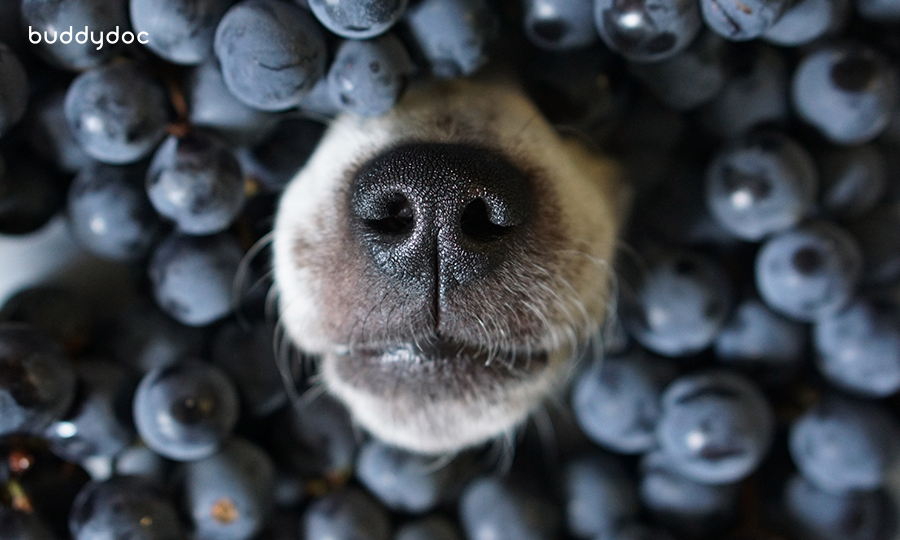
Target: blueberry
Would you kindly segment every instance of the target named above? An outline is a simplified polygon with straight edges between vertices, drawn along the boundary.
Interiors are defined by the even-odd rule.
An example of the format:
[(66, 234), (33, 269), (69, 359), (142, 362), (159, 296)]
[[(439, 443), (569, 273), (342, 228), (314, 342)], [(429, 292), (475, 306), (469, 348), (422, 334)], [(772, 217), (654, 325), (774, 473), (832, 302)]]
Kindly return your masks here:
[(845, 390), (869, 397), (885, 397), (900, 390), (900, 314), (897, 310), (858, 298), (840, 312), (817, 320), (814, 329), (814, 341), (817, 353), (817, 364), (821, 372), (835, 385)]
[(632, 480), (624, 473), (622, 463), (607, 455), (597, 454), (571, 460), (563, 466), (562, 479), (567, 528), (571, 534), (579, 538), (605, 538), (625, 523), (635, 520), (639, 511), (636, 488)]
[(559, 517), (556, 509), (538, 493), (528, 491), (508, 479), (493, 477), (484, 477), (471, 482), (463, 493), (459, 502), (460, 521), (467, 538), (471, 540), (547, 540), (557, 538)]
[(112, 321), (110, 335), (106, 341), (110, 351), (116, 360), (141, 373), (145, 373), (156, 368), (167, 367), (185, 358), (200, 355), (205, 349), (205, 336), (203, 330), (182, 325), (161, 311), (153, 302), (148, 300), (135, 302), (119, 313)]
[(0, 43), (0, 135), (7, 133), (11, 127), (19, 122), (24, 115), (29, 96), (29, 79), (24, 67), (14, 52), (4, 43)]
[(244, 253), (233, 237), (223, 234), (206, 237), (196, 237), (174, 233), (162, 241), (156, 248), (148, 265), (148, 270), (156, 302), (167, 314), (184, 324), (191, 326), (205, 326), (230, 314), (234, 304), (235, 280)]
[(731, 523), (736, 513), (738, 506), (739, 484), (733, 483), (711, 485), (697, 482), (678, 472), (674, 469), (667, 454), (659, 452), (652, 452), (645, 455), (641, 463), (641, 475), (639, 489), (641, 503), (658, 522), (688, 538), (717, 536), (715, 534)]
[(487, 48), (497, 31), (497, 19), (484, 0), (424, 0), (408, 9), (405, 19), (408, 29), (426, 60), (433, 75), (440, 78), (451, 78), (474, 73), (487, 62)]
[(37, 285), (19, 290), (7, 299), (0, 310), (0, 320), (27, 323), (46, 333), (72, 357), (84, 352), (94, 341), (97, 322), (93, 307), (87, 299), (68, 288), (52, 285)]
[(25, 152), (12, 156), (7, 162), (0, 158), (0, 235), (24, 235), (35, 232), (45, 226), (65, 205), (65, 185), (42, 161), (29, 153)]
[(523, 5), (523, 26), (526, 37), (539, 48), (550, 50), (569, 50), (585, 47), (595, 42), (598, 36), (592, 17), (594, 3), (590, 0), (524, 0)]
[(149, 154), (164, 136), (169, 116), (169, 110), (166, 95), (162, 85), (133, 63), (118, 63), (105, 65), (83, 73), (72, 82), (67, 91), (65, 102), (65, 116), (76, 139), (82, 147), (92, 158), (111, 164), (124, 164), (134, 162)]
[(877, 23), (895, 23), (900, 20), (900, 7), (894, 2), (890, 0), (855, 0), (856, 10), (860, 17), (866, 20)]
[(862, 271), (862, 257), (859, 247), (849, 233), (835, 225), (825, 222), (812, 222), (803, 226), (777, 234), (769, 239), (758, 252), (755, 265), (756, 284), (762, 298), (768, 306), (781, 313), (802, 321), (810, 321), (835, 312), (847, 304), (854, 293)]
[(775, 24), (770, 27), (762, 34), (761, 38), (770, 43), (781, 46), (793, 47), (808, 44), (840, 29), (849, 17), (851, 9), (851, 0), (799, 0), (791, 4)]
[(242, 402), (254, 415), (263, 416), (270, 414), (287, 402), (287, 395), (275, 356), (274, 346), (276, 335), (276, 329), (273, 324), (264, 322), (241, 324), (236, 321), (230, 321), (219, 328), (212, 340), (210, 358), (212, 362), (228, 373), (237, 386), (242, 398)]
[(170, 461), (143, 444), (139, 443), (128, 447), (119, 452), (116, 456), (113, 463), (113, 475), (118, 476), (143, 476), (161, 484), (169, 477)]
[(686, 49), (700, 32), (702, 25), (698, 3), (692, 0), (597, 0), (594, 5), (594, 20), (600, 36), (609, 47), (629, 60), (639, 62), (656, 62), (669, 58)]
[(72, 506), (69, 521), (69, 529), (74, 540), (96, 540), (101, 538), (112, 540), (182, 540), (187, 538), (175, 509), (167, 496), (158, 485), (143, 477), (121, 476), (102, 482), (89, 482), (79, 493)]
[(264, 138), (239, 155), (242, 167), (248, 175), (256, 179), (267, 189), (274, 192), (280, 192), (305, 164), (325, 131), (325, 125), (318, 121), (302, 118), (285, 118)]
[(186, 510), (191, 519), (195, 538), (214, 540), (248, 540), (260, 531), (271, 513), (274, 482), (274, 464), (264, 450), (249, 441), (236, 438), (230, 440), (220, 451), (206, 458), (186, 463), (183, 467), (183, 486)]
[(791, 4), (790, 0), (700, 0), (700, 5), (704, 21), (713, 31), (730, 40), (737, 41), (746, 41), (759, 37), (775, 24)]
[(722, 38), (710, 32), (701, 32), (692, 44), (685, 50), (667, 59), (650, 63), (631, 63), (628, 68), (634, 76), (648, 87), (652, 94), (669, 107), (681, 111), (691, 110), (711, 101), (721, 90), (726, 80), (724, 63), (726, 43)]
[(276, 0), (243, 0), (228, 10), (216, 29), (214, 49), (219, 61), (226, 86), (239, 100), (252, 107), (264, 110), (276, 111), (296, 106), (324, 74), (326, 66), (326, 48), (322, 32), (311, 15), (300, 7)]
[(886, 203), (878, 205), (865, 215), (849, 224), (848, 228), (861, 249), (864, 262), (864, 280), (867, 284), (882, 285), (893, 283), (900, 277), (900, 207), (895, 203)]
[(389, 508), (410, 513), (423, 513), (429, 511), (458, 494), (463, 484), (474, 471), (471, 461), (461, 456), (448, 463), (436, 464), (433, 458), (404, 451), (376, 441), (371, 441), (360, 448), (356, 464), (356, 474), (361, 483), (385, 505)]
[(0, 506), (0, 531), (3, 531), (3, 536), (4, 540), (53, 540), (54, 537), (52, 533), (42, 522), (38, 516), (21, 512), (17, 512), (12, 509), (5, 506)]
[(786, 60), (781, 52), (772, 47), (761, 45), (734, 48), (731, 52), (728, 63), (731, 70), (720, 92), (701, 111), (701, 120), (706, 127), (716, 134), (731, 138), (735, 138), (760, 125), (786, 123), (789, 113), (789, 72)]
[(803, 476), (821, 490), (836, 493), (858, 490), (875, 490), (882, 485), (890, 468), (895, 465), (900, 457), (900, 425), (882, 406), (876, 403), (853, 399), (833, 394), (827, 394), (792, 424), (790, 434), (789, 447), (795, 463)]
[(412, 63), (401, 41), (391, 33), (373, 39), (362, 41), (346, 40), (339, 46), (327, 75), (330, 96), (342, 108), (363, 116), (380, 116), (388, 112), (396, 103), (412, 70)]
[(846, 221), (862, 217), (876, 206), (884, 194), (888, 185), (887, 163), (882, 151), (876, 146), (871, 144), (842, 148), (831, 149), (821, 157), (821, 191), (819, 197), (821, 209), (828, 216)]
[(837, 144), (850, 145), (863, 143), (875, 138), (885, 129), (893, 112), (900, 102), (900, 81), (897, 70), (886, 56), (869, 46), (853, 43), (819, 46), (806, 54), (797, 67), (792, 80), (791, 96), (798, 116), (815, 127), (827, 138)]
[(60, 347), (49, 336), (27, 324), (6, 322), (0, 324), (0, 436), (23, 431), (38, 433), (53, 421), (60, 418), (67, 412), (75, 397), (76, 375), (69, 359)]
[(756, 470), (766, 456), (773, 442), (775, 425), (774, 413), (765, 397), (753, 382), (736, 373), (727, 371), (709, 371), (682, 376), (668, 387), (662, 397), (662, 414), (657, 425), (657, 435), (660, 447), (674, 469), (696, 482), (715, 484), (725, 484), (741, 480)]
[(134, 396), (133, 408), (135, 425), (144, 442), (156, 452), (168, 458), (180, 461), (191, 461), (206, 458), (216, 453), (230, 435), (238, 417), (239, 405), (236, 390), (233, 384), (220, 369), (208, 363), (197, 361), (185, 361), (169, 367), (156, 369), (146, 374), (141, 381)]
[(431, 516), (408, 523), (399, 528), (393, 538), (393, 540), (462, 540), (462, 537), (457, 528), (449, 519), (437, 516)]
[(323, 26), (338, 36), (354, 39), (368, 39), (381, 35), (387, 31), (400, 19), (407, 7), (408, 0), (307, 0), (310, 10)]
[[(661, 529), (648, 527), (640, 524), (630, 524), (623, 527), (612, 535), (608, 537), (609, 540), (674, 540), (668, 533)], [(602, 537), (606, 540), (607, 537)]]
[(791, 228), (812, 212), (818, 187), (818, 173), (814, 160), (800, 144), (781, 133), (764, 131), (749, 134), (723, 147), (709, 163), (706, 174), (706, 201), (711, 212), (721, 224), (739, 238), (757, 241), (772, 233)]
[(759, 300), (753, 297), (740, 302), (716, 339), (714, 349), (717, 359), (731, 367), (746, 369), (768, 381), (777, 381), (794, 374), (804, 358), (806, 348), (807, 332), (803, 325), (775, 313)]
[(80, 462), (93, 457), (113, 457), (126, 448), (134, 437), (134, 429), (130, 419), (130, 403), (135, 382), (130, 373), (112, 361), (97, 359), (80, 360), (76, 367), (80, 387), (73, 407), (65, 417), (56, 421), (46, 428), (44, 436), (49, 442), (53, 452), (69, 461)]
[(217, 24), (234, 0), (130, 0), (130, 17), (135, 33), (144, 32), (146, 36), (145, 46), (169, 62), (180, 64), (199, 64), (212, 54), (213, 40)]
[(33, 49), (44, 59), (61, 68), (77, 71), (98, 67), (118, 51), (119, 45), (109, 43), (105, 36), (119, 28), (120, 34), (128, 29), (127, 9), (126, 0), (21, 0), (23, 22)]
[(387, 540), (390, 536), (390, 519), (386, 511), (359, 487), (350, 487), (330, 494), (315, 501), (308, 506), (303, 516), (302, 537), (306, 540), (352, 539), (357, 540)]
[(97, 256), (114, 261), (136, 261), (147, 257), (161, 229), (161, 221), (148, 200), (143, 184), (146, 165), (140, 164), (117, 166), (94, 162), (81, 170), (68, 188), (67, 217), (70, 230), (81, 246)]
[(856, 491), (841, 493), (831, 493), (821, 490), (800, 475), (794, 475), (787, 483), (784, 490), (784, 506), (792, 529), (800, 538), (812, 540), (826, 540), (869, 539), (874, 540), (894, 538), (896, 529), (896, 503), (882, 491)]
[(65, 98), (65, 91), (56, 89), (47, 95), (35, 100), (34, 108), (26, 119), (26, 126), (28, 139), (31, 149), (40, 157), (48, 160), (60, 171), (73, 174), (78, 172), (83, 167), (91, 163), (91, 159), (80, 146), (66, 120), (64, 108)]
[(174, 221), (179, 231), (194, 235), (208, 235), (223, 231), (235, 220), (245, 202), (244, 180), (238, 160), (226, 146), (210, 134), (194, 131), (182, 137), (169, 136), (157, 150), (147, 171), (146, 182), (147, 193), (154, 208), (162, 215)]
[(655, 429), (660, 415), (660, 399), (663, 389), (674, 377), (674, 367), (662, 359), (654, 358), (639, 349), (634, 348), (631, 352), (602, 359), (580, 374), (573, 387), (572, 408), (580, 427), (591, 440), (616, 452), (633, 454), (646, 452), (656, 445)]
[(194, 68), (188, 76), (186, 84), (186, 99), (188, 103), (190, 123), (195, 126), (211, 128), (229, 140), (238, 143), (255, 143), (262, 136), (275, 127), (279, 118), (277, 114), (256, 109), (245, 104), (239, 100), (228, 90), (215, 59), (211, 59)]
[(710, 259), (693, 252), (675, 249), (662, 251), (652, 255), (645, 275), (639, 276), (637, 286), (623, 288), (622, 318), (625, 325), (635, 339), (651, 351), (667, 356), (685, 356), (699, 352), (710, 345), (731, 311), (731, 284), (721, 268)]

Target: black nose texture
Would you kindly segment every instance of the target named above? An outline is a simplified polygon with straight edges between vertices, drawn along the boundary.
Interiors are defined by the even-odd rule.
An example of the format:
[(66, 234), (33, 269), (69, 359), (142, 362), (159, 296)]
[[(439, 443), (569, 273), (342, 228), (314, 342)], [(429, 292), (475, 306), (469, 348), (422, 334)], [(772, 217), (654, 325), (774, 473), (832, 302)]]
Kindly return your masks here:
[(462, 144), (420, 143), (400, 146), (383, 153), (361, 168), (351, 190), (351, 229), (377, 269), (394, 280), (398, 287), (421, 286), (432, 287), (440, 295), (484, 277), (522, 246), (528, 235), (533, 204), (533, 190), (526, 176), (503, 157), (488, 149)]

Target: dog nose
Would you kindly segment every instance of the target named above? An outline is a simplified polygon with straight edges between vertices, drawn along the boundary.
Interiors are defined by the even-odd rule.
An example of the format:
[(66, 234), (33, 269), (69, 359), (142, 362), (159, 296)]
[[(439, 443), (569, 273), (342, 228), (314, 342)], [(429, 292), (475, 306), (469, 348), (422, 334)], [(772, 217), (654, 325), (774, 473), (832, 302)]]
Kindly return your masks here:
[(532, 188), (526, 176), (501, 155), (488, 149), (464, 144), (418, 143), (396, 147), (380, 155), (361, 168), (352, 186), (350, 201), (352, 229), (374, 266), (383, 274), (395, 279), (397, 286), (408, 288), (414, 283), (437, 287), (438, 294), (445, 294), (454, 287), (471, 283), (488, 275), (514, 252), (522, 248), (530, 227), (533, 203)]

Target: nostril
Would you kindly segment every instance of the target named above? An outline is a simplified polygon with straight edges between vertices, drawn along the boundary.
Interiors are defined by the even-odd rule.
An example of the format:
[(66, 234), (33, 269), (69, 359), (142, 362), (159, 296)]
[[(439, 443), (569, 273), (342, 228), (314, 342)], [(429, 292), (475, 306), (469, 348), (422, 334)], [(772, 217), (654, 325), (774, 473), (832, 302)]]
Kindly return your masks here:
[(463, 234), (473, 239), (487, 241), (495, 239), (504, 235), (511, 227), (494, 223), (491, 219), (491, 212), (486, 201), (480, 198), (470, 202), (464, 209), (460, 221), (460, 226)]
[(379, 213), (384, 215), (374, 219), (370, 219), (364, 220), (368, 227), (377, 232), (388, 235), (399, 235), (407, 233), (412, 229), (415, 217), (412, 206), (406, 196), (398, 193), (390, 195), (384, 203), (382, 209)]

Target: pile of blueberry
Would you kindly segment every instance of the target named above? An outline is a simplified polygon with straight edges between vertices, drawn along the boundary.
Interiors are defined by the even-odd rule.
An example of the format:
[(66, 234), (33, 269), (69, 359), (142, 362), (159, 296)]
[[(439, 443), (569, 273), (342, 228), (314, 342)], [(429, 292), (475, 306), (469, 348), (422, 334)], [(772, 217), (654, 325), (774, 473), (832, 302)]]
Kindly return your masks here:
[[(29, 235), (60, 214), (83, 249), (132, 270), (138, 295), (124, 310), (110, 314), (99, 308), (106, 301), (48, 283), (21, 290), (0, 309), (0, 540), (226, 540), (273, 539), (520, 540), (565, 538), (599, 540), (894, 540), (900, 536), (900, 504), (892, 488), (900, 467), (900, 4), (895, 0), (224, 0), (7, 0), (0, 7), (0, 235)], [(615, 314), (585, 354), (566, 399), (539, 412), (515, 439), (439, 459), (406, 453), (355, 432), (344, 410), (310, 383), (309, 359), (295, 353), (274, 324), (266, 293), (269, 287), (267, 240), (279, 192), (307, 159), (330, 118), (344, 111), (375, 117), (389, 111), (412, 79), (471, 76), (491, 62), (514, 67), (527, 91), (556, 126), (623, 161), (636, 191), (635, 211), (617, 261)]]

